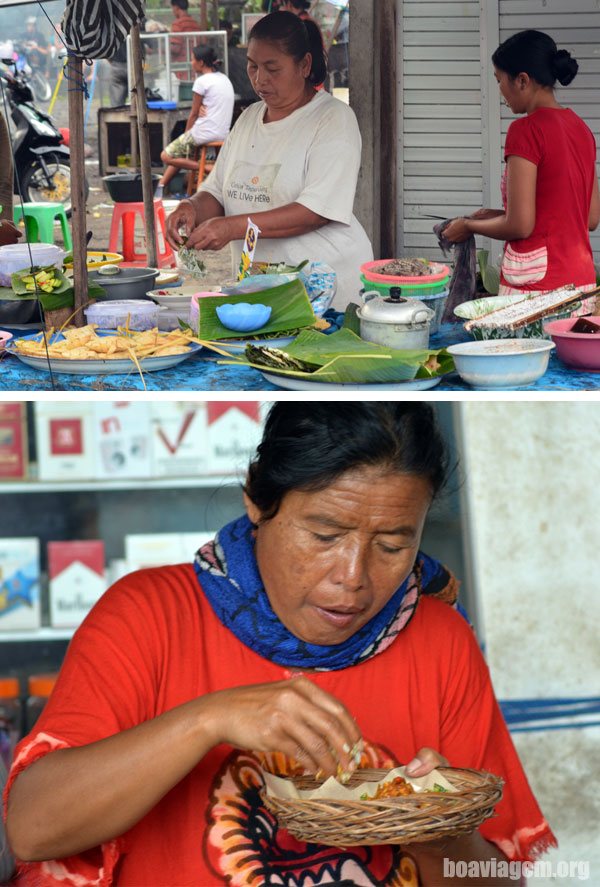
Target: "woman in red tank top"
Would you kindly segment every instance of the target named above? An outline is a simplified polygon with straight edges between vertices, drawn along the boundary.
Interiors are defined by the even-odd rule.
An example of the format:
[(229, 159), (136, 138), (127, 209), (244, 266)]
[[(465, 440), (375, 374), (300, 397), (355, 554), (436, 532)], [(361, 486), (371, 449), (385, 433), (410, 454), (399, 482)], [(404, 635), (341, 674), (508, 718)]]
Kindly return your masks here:
[(596, 170), (596, 144), (591, 131), (578, 115), (558, 103), (554, 93), (555, 82), (568, 85), (577, 74), (578, 64), (565, 49), (559, 50), (550, 36), (534, 29), (514, 34), (498, 48), (492, 57), (496, 78), (505, 102), (515, 114), (526, 115), (510, 124), (505, 143), (505, 170), (502, 187), (503, 209), (481, 209), (470, 217), (453, 220), (444, 233), (452, 242), (460, 242), (475, 234), (506, 241), (501, 273), (500, 295), (520, 293), (531, 295), (573, 284), (583, 291), (594, 289), (596, 277), (589, 234), (600, 223), (600, 200)]

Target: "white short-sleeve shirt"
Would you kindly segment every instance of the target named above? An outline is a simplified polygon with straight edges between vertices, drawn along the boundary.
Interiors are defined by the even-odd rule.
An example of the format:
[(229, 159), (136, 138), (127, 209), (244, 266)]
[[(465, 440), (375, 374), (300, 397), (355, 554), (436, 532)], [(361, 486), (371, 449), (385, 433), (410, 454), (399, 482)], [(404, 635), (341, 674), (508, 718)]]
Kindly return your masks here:
[(223, 141), (229, 133), (233, 114), (235, 97), (233, 85), (226, 75), (218, 71), (201, 75), (195, 80), (192, 91), (202, 96), (202, 103), (206, 110), (206, 116), (198, 117), (191, 129), (192, 137), (197, 144), (201, 144), (211, 141)]
[[(222, 203), (226, 215), (253, 214), (297, 202), (331, 221), (326, 226), (298, 237), (274, 239), (259, 238), (255, 259), (259, 261), (280, 261), (297, 264), (305, 259), (325, 262), (336, 270), (338, 277), (338, 291), (334, 305), (340, 308), (357, 299), (360, 284), (359, 265), (373, 258), (372, 248), (365, 231), (352, 213), (360, 162), (362, 141), (354, 112), (345, 104), (324, 91), (319, 91), (310, 102), (282, 120), (264, 124), (265, 103), (259, 102), (252, 105), (242, 114), (226, 141), (214, 169), (201, 188)], [(232, 242), (233, 267), (237, 270), (242, 242)]]

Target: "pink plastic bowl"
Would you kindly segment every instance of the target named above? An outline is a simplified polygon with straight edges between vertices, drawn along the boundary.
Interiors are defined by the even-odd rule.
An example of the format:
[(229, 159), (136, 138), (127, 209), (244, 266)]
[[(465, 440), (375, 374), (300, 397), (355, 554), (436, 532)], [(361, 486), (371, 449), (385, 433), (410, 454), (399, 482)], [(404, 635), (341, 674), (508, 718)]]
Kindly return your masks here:
[(0, 330), (0, 351), (2, 351), (7, 342), (13, 338), (13, 336), (9, 331)]
[[(558, 356), (564, 363), (577, 369), (595, 372), (600, 372), (600, 333), (575, 333), (569, 332), (576, 322), (577, 318), (568, 318), (544, 323), (544, 331), (550, 335), (556, 346), (556, 352)], [(600, 325), (600, 316), (588, 316), (587, 319)]]
[(442, 280), (448, 277), (450, 273), (449, 267), (440, 263), (431, 263), (435, 270), (433, 274), (420, 276), (400, 276), (386, 275), (378, 273), (377, 269), (384, 266), (394, 259), (381, 259), (374, 261), (368, 262), (361, 265), (360, 270), (367, 280), (375, 282), (391, 284), (397, 283), (400, 281), (405, 285), (431, 284)]

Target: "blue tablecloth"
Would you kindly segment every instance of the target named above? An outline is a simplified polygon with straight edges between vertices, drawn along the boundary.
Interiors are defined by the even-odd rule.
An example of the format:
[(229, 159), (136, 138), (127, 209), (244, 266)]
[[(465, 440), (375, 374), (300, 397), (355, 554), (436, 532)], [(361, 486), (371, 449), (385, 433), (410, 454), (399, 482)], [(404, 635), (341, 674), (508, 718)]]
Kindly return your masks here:
[[(220, 364), (218, 355), (202, 351), (174, 368), (144, 374), (147, 391), (268, 391), (281, 390), (265, 380), (261, 373), (251, 368)], [(139, 374), (135, 369), (128, 375), (86, 375), (54, 374), (54, 389), (49, 373), (29, 367), (12, 355), (3, 354), (0, 363), (0, 390), (21, 392), (58, 390), (66, 391), (137, 391), (145, 389)], [(600, 391), (600, 374), (578, 372), (565, 366), (553, 351), (547, 373), (534, 385), (514, 390), (529, 391)], [(445, 324), (431, 340), (431, 348), (439, 348), (470, 339), (461, 324)], [(446, 391), (473, 391), (454, 373), (443, 379), (440, 385), (428, 392), (427, 397)]]

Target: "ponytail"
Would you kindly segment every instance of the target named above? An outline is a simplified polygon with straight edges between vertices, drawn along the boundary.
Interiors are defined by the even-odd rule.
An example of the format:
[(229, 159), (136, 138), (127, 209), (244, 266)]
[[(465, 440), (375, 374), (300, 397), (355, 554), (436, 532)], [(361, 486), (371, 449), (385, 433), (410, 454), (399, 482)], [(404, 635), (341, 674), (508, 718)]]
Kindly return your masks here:
[(526, 30), (513, 35), (501, 44), (492, 56), (492, 62), (497, 69), (506, 73), (513, 79), (520, 73), (526, 73), (541, 86), (553, 88), (557, 80), (562, 85), (568, 85), (575, 77), (579, 67), (577, 61), (564, 49), (558, 50), (555, 42), (548, 34), (535, 30)]

